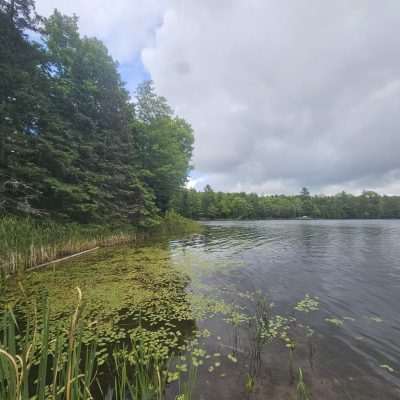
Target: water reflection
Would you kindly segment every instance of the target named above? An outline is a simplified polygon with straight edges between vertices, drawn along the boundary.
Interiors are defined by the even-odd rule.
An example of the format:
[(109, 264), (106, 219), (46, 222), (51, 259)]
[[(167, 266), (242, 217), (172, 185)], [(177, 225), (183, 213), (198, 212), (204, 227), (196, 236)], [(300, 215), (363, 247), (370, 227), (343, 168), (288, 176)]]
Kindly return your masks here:
[[(321, 311), (308, 317), (308, 322), (316, 330), (315, 341), (312, 345), (305, 345), (299, 363), (307, 359), (312, 367), (311, 381), (318, 379), (324, 384), (316, 385), (314, 391), (324, 396), (315, 398), (358, 398), (362, 399), (383, 398), (400, 398), (400, 320), (399, 316), (400, 288), (400, 221), (224, 221), (206, 223), (206, 233), (190, 240), (171, 242), (171, 248), (175, 258), (206, 260), (210, 263), (226, 265), (202, 276), (208, 293), (216, 293), (228, 302), (238, 302), (237, 293), (260, 291), (275, 303), (278, 311), (284, 313), (290, 312), (292, 305), (307, 292), (320, 298)], [(208, 394), (210, 399), (230, 398), (222, 389)], [(251, 371), (255, 369), (251, 356), (259, 354), (258, 348), (250, 348), (250, 357), (247, 364)], [(282, 361), (277, 363), (267, 380), (270, 384), (278, 370), (282, 370)], [(265, 369), (271, 364), (271, 359), (279, 359), (280, 349), (274, 354), (269, 353), (270, 360), (263, 360)], [(281, 384), (277, 383), (277, 393), (282, 396), (285, 391)], [(237, 391), (243, 390), (243, 374), (240, 384), (233, 384)], [(213, 322), (212, 328), (218, 331), (218, 323)], [(242, 298), (240, 304), (246, 305)]]

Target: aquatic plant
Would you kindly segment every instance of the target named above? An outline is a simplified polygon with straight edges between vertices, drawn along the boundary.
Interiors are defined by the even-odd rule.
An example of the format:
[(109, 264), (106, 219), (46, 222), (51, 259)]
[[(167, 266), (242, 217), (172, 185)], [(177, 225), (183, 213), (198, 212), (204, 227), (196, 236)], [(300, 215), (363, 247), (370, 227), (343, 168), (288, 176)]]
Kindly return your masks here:
[(165, 214), (161, 219), (160, 224), (154, 227), (151, 231), (156, 231), (157, 233), (168, 234), (199, 233), (204, 229), (201, 225), (197, 222), (182, 216), (173, 210), (168, 210)]
[(114, 351), (113, 355), (114, 361), (114, 366), (113, 370), (115, 375), (114, 396), (115, 400), (126, 400), (128, 393), (130, 398), (135, 400), (148, 399), (162, 400), (167, 381), (166, 376), (167, 373), (165, 361), (152, 353), (145, 344), (139, 341), (133, 341), (129, 349), (125, 347), (118, 351)]
[(121, 244), (142, 242), (151, 235), (179, 234), (200, 232), (202, 228), (199, 223), (187, 219), (172, 211), (166, 213), (165, 217), (161, 218), (156, 228), (137, 230), (134, 226), (128, 225), (115, 227), (106, 225), (81, 225), (74, 223), (63, 224), (48, 220), (39, 220), (27, 217), (23, 218), (12, 216), (0, 216), (0, 273), (7, 275), (12, 274), (71, 255), (100, 246), (109, 246)]
[[(164, 396), (168, 383), (175, 381), (167, 390), (170, 395), (171, 387), (180, 399), (190, 399), (192, 386), (197, 379), (197, 369), (203, 368), (212, 375), (223, 376), (226, 364), (246, 362), (247, 373), (255, 381), (258, 377), (258, 369), (261, 365), (261, 352), (268, 352), (269, 344), (273, 342), (286, 347), (288, 352), (290, 383), (296, 380), (294, 352), (297, 346), (294, 338), (312, 330), (297, 322), (293, 316), (275, 314), (273, 306), (261, 292), (240, 293), (233, 287), (212, 293), (207, 288), (194, 286), (182, 267), (171, 261), (171, 251), (160, 243), (156, 246), (132, 247), (126, 246), (109, 251), (102, 249), (95, 253), (91, 253), (82, 260), (76, 259), (56, 269), (49, 268), (21, 276), (27, 298), (38, 301), (44, 293), (48, 293), (52, 306), (48, 312), (48, 372), (52, 367), (52, 354), (56, 354), (58, 333), (71, 331), (71, 323), (67, 323), (67, 317), (74, 311), (75, 303), (69, 295), (71, 289), (79, 283), (86, 298), (79, 314), (80, 326), (76, 341), (81, 343), (81, 357), (85, 356), (92, 343), (97, 342), (93, 349), (95, 379), (86, 383), (94, 398), (102, 398), (107, 395), (116, 400), (131, 398), (158, 400)], [(8, 279), (5, 298), (10, 303), (17, 303), (15, 309), (19, 321), (26, 321), (32, 310), (25, 304), (20, 303), (16, 294), (18, 279)], [(233, 342), (227, 335), (223, 339), (206, 329), (198, 330), (195, 321), (205, 320), (215, 318), (227, 324), (227, 332), (234, 332)], [(248, 329), (250, 333), (249, 349), (245, 340), (238, 346), (239, 336)], [(207, 354), (207, 340), (217, 341), (217, 347), (211, 354)], [(64, 353), (68, 345), (68, 336), (63, 334), (61, 359), (65, 358)], [(46, 393), (49, 384), (48, 379), (44, 388)]]
[(92, 398), (90, 390), (96, 374), (96, 364), (94, 347), (90, 346), (83, 350), (83, 346), (80, 335), (80, 317), (82, 306), (82, 298), (81, 293), (78, 288), (78, 302), (75, 309), (67, 336), (60, 333), (57, 339), (53, 340), (49, 334), (49, 314), (48, 299), (44, 297), (39, 317), (34, 304), (33, 318), (27, 321), (24, 332), (19, 326), (12, 310), (8, 308), (3, 313), (1, 323), (2, 332), (0, 350), (0, 398), (6, 400), (25, 400), (32, 399), (43, 400), (49, 398), (56, 400), (87, 400)]
[(294, 308), (295, 310), (308, 313), (312, 311), (317, 311), (319, 308), (319, 302), (317, 297), (315, 298), (312, 297), (308, 294), (306, 294), (304, 298), (296, 304)]
[[(42, 400), (50, 398), (54, 400), (86, 400), (93, 399), (93, 390), (103, 393), (105, 389), (96, 378), (100, 365), (109, 362), (108, 357), (104, 360), (93, 343), (86, 344), (83, 336), (88, 321), (82, 319), (84, 304), (81, 290), (77, 288), (78, 300), (67, 331), (58, 328), (55, 337), (54, 322), (50, 318), (49, 298), (45, 296), (40, 307), (33, 306), (31, 317), (26, 320), (24, 330), (20, 327), (13, 311), (9, 307), (3, 311), (0, 328), (1, 333), (0, 358), (0, 398), (6, 400)], [(170, 364), (172, 355), (164, 341), (156, 339), (160, 331), (151, 332), (140, 326), (131, 335), (128, 347), (124, 345), (112, 351), (112, 364), (107, 366), (114, 373), (113, 400), (124, 400), (129, 397), (133, 400), (163, 400), (166, 386), (173, 374), (179, 381), (179, 395), (181, 399), (189, 400), (196, 380), (198, 363), (194, 362), (196, 358), (203, 357), (206, 353), (199, 348), (197, 339), (185, 341), (184, 350), (193, 353), (191, 362), (179, 371), (177, 364), (174, 372)], [(204, 336), (205, 332), (199, 332), (196, 337)], [(42, 310), (39, 316), (37, 309)]]
[(395, 371), (394, 368), (387, 364), (381, 364), (380, 367), (387, 370), (388, 371), (392, 373)]
[(254, 391), (255, 383), (255, 377), (248, 373), (245, 378), (245, 388), (247, 393), (251, 393)]
[(304, 381), (303, 372), (301, 368), (299, 368), (298, 371), (297, 383), (296, 387), (297, 397), (298, 400), (309, 400), (311, 399), (308, 388), (307, 387)]
[(21, 218), (3, 215), (0, 219), (0, 269), (3, 274), (13, 274), (56, 259), (100, 246), (129, 242), (136, 239), (135, 232), (127, 227), (119, 229), (103, 226), (84, 226), (76, 224), (62, 224), (47, 220), (41, 221), (30, 218)]
[(335, 317), (330, 317), (332, 318), (325, 318), (325, 320), (326, 322), (338, 327), (339, 327), (343, 326), (344, 322), (344, 321), (340, 319)]

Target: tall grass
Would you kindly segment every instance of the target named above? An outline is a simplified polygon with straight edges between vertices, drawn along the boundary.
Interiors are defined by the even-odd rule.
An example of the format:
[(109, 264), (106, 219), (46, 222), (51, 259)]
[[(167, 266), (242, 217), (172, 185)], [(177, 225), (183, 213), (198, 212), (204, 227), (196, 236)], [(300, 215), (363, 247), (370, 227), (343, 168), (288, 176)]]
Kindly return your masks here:
[(165, 373), (167, 369), (164, 361), (149, 352), (143, 342), (139, 341), (133, 341), (131, 349), (123, 348), (122, 350), (114, 352), (113, 356), (114, 360), (115, 381), (114, 386), (114, 394), (117, 399), (124, 399), (128, 398), (135, 399), (154, 399), (163, 400), (167, 379)]
[(192, 233), (196, 233), (201, 232), (202, 228), (200, 224), (197, 222), (184, 217), (177, 213), (173, 210), (166, 212), (165, 216), (163, 217), (159, 226), (155, 228), (158, 232), (165, 234), (173, 234)]
[(14, 274), (39, 265), (100, 246), (104, 246), (141, 241), (148, 237), (157, 233), (166, 234), (193, 232), (199, 231), (200, 224), (182, 217), (174, 212), (168, 212), (158, 226), (146, 231), (139, 232), (129, 225), (116, 228), (108, 226), (91, 226), (75, 224), (62, 224), (50, 221), (40, 221), (30, 218), (23, 218), (11, 216), (0, 217), (0, 283), (5, 275)]
[(39, 222), (30, 218), (4, 217), (0, 217), (0, 269), (7, 274), (12, 274), (29, 268), (47, 262), (82, 251), (90, 249), (100, 245), (107, 241), (112, 240), (115, 234), (104, 228), (98, 227), (83, 227), (76, 224), (60, 224), (49, 221)]
[(85, 349), (85, 357), (82, 356), (82, 342), (80, 336), (79, 318), (82, 307), (82, 297), (78, 288), (79, 297), (67, 336), (61, 335), (54, 339), (49, 337), (49, 310), (47, 297), (43, 300), (41, 315), (38, 317), (37, 309), (34, 305), (32, 319), (27, 322), (23, 333), (18, 325), (12, 310), (7, 308), (3, 314), (1, 323), (0, 346), (0, 399), (5, 400), (28, 400), (33, 399), (42, 400), (46, 399), (61, 400), (87, 400), (92, 399), (90, 389), (95, 379), (95, 350), (93, 346)]
[[(86, 322), (81, 320), (83, 305), (81, 290), (77, 287), (78, 301), (67, 332), (61, 333), (56, 337), (51, 337), (49, 322), (49, 301), (45, 296), (40, 307), (33, 305), (31, 317), (26, 321), (23, 329), (19, 326), (12, 310), (8, 307), (3, 311), (0, 323), (0, 400), (89, 400), (97, 398), (104, 398), (104, 388), (97, 378), (98, 364), (95, 344), (83, 344), (82, 333)], [(111, 400), (164, 400), (169, 373), (167, 360), (155, 356), (143, 341), (132, 339), (131, 345), (114, 350), (108, 366), (114, 375)], [(188, 372), (187, 380), (180, 384), (181, 391), (177, 398), (183, 400), (191, 400), (191, 395), (195, 381), (196, 372), (194, 368)], [(42, 309), (39, 316), (37, 309)]]

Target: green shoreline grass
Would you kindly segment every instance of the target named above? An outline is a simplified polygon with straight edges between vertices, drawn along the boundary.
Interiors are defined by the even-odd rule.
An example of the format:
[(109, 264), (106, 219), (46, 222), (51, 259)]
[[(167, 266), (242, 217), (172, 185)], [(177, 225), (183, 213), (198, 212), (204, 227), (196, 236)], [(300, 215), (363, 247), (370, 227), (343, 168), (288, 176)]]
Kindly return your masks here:
[[(92, 400), (104, 395), (103, 390), (97, 378), (100, 364), (95, 342), (85, 343), (82, 333), (86, 323), (81, 316), (84, 306), (81, 289), (77, 288), (78, 294), (78, 301), (74, 312), (71, 316), (69, 327), (64, 333), (60, 332), (56, 339), (51, 335), (49, 315), (49, 300), (47, 296), (43, 298), (40, 313), (34, 304), (34, 311), (26, 322), (25, 328), (22, 333), (11, 308), (5, 310), (0, 321), (0, 399), (5, 400)], [(124, 346), (114, 350), (108, 367), (114, 370), (114, 380), (110, 386), (113, 400), (125, 400), (129, 398), (133, 400), (164, 400), (167, 383), (170, 379), (168, 360), (153, 353), (143, 341), (133, 339), (129, 347)], [(188, 372), (177, 399), (190, 400), (196, 377), (196, 370), (193, 366)]]
[(149, 237), (168, 234), (178, 234), (199, 232), (202, 228), (197, 222), (189, 220), (172, 211), (167, 213), (158, 224), (150, 228), (140, 229), (128, 225), (116, 227), (97, 225), (82, 225), (74, 223), (62, 224), (49, 220), (41, 221), (30, 218), (23, 218), (12, 216), (6, 216), (0, 217), (0, 276), (6, 276), (21, 272), (33, 267), (97, 247), (101, 247), (127, 243), (134, 243), (142, 241)]

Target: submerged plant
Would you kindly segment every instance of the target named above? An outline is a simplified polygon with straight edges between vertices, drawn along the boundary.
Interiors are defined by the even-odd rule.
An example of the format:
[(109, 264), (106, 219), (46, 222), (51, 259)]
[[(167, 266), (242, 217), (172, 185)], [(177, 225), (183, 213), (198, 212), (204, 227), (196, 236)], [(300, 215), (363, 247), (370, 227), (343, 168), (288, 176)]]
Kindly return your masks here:
[(385, 369), (390, 372), (393, 373), (395, 371), (394, 368), (387, 364), (383, 364), (379, 366), (384, 369)]
[(344, 326), (342, 325), (344, 324), (343, 320), (333, 317), (331, 318), (326, 318), (325, 321), (329, 323), (338, 327)]
[(298, 371), (298, 376), (296, 389), (297, 395), (297, 399), (300, 400), (311, 400), (310, 394), (308, 389), (304, 381), (303, 372), (301, 368), (299, 368)]
[(248, 373), (246, 376), (245, 381), (245, 388), (247, 392), (247, 393), (251, 393), (254, 391), (255, 383), (255, 377)]

